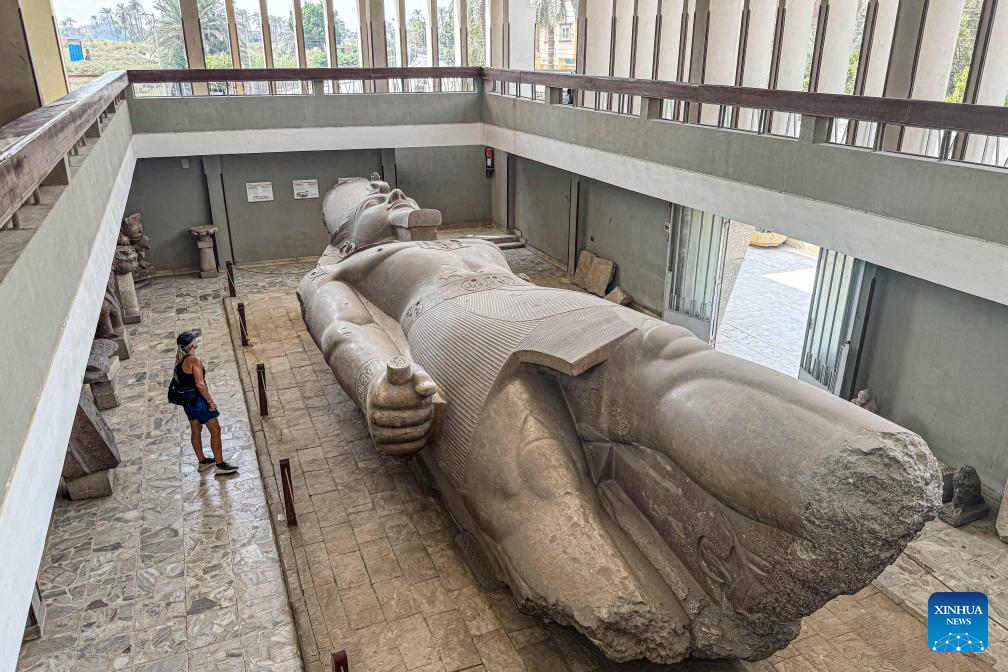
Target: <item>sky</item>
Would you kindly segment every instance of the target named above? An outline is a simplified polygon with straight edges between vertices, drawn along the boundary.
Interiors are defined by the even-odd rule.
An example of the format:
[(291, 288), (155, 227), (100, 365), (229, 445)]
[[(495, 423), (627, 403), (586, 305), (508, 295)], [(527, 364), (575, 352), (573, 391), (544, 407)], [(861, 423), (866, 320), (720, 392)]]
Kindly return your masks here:
[[(53, 8), (58, 22), (66, 18), (71, 17), (75, 19), (78, 23), (89, 23), (91, 15), (97, 14), (98, 10), (105, 6), (112, 7), (120, 0), (53, 0)], [(151, 4), (148, 0), (141, 0), (141, 2), (149, 11)]]

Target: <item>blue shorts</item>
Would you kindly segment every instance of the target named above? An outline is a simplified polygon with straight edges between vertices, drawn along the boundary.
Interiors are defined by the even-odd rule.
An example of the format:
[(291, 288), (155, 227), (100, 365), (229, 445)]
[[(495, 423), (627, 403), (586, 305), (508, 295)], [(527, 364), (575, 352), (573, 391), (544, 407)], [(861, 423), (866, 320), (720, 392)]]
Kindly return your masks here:
[(206, 424), (210, 420), (219, 417), (220, 413), (216, 410), (210, 411), (208, 403), (201, 395), (193, 405), (183, 407), (187, 417), (191, 421), (197, 421), (202, 424)]

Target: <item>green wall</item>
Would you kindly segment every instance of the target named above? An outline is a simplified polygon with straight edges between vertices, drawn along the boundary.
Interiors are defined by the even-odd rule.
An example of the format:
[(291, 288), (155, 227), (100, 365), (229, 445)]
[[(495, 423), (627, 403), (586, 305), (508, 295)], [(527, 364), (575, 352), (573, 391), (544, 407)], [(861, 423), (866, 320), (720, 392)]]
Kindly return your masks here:
[(858, 389), (871, 388), (878, 398), (881, 415), (922, 435), (938, 458), (955, 467), (968, 463), (978, 470), (987, 496), (999, 502), (1008, 474), (1008, 413), (1004, 412), (1008, 394), (1008, 307), (893, 271), (882, 271), (871, 309), (864, 358), (858, 374)]
[(511, 160), (515, 162), (514, 173), (514, 227), (521, 231), (528, 244), (565, 265), (568, 259), (568, 238), (570, 205), (569, 201), (571, 176), (568, 172), (540, 163), (512, 155)]
[[(235, 262), (261, 261), (271, 259), (320, 255), (330, 240), (322, 221), (321, 198), (341, 177), (368, 176), (380, 168), (379, 150), (339, 151), (229, 155), (221, 157), (221, 174)], [(248, 203), (246, 182), (273, 182), (273, 201)], [(318, 179), (320, 198), (295, 200), (293, 194), (293, 179)]]
[(409, 196), (415, 199), (422, 207), (439, 209), (442, 213), (444, 226), (487, 225), (491, 222), (491, 195), (492, 179), (485, 176), (484, 153), (481, 146), (456, 146), (421, 148), (399, 148), (395, 150), (398, 185)]
[(141, 159), (137, 161), (126, 209), (127, 214), (138, 212), (142, 214), (146, 233), (151, 241), (150, 260), (156, 270), (187, 268), (199, 268), (199, 261), (195, 240), (189, 232), (190, 227), (212, 223), (201, 157), (182, 158), (161, 158)]
[(664, 291), (664, 273), (668, 243), (664, 227), (670, 216), (670, 203), (582, 177), (579, 204), (578, 237), (578, 251), (587, 250), (616, 263), (615, 283), (634, 297), (635, 302), (659, 313)]

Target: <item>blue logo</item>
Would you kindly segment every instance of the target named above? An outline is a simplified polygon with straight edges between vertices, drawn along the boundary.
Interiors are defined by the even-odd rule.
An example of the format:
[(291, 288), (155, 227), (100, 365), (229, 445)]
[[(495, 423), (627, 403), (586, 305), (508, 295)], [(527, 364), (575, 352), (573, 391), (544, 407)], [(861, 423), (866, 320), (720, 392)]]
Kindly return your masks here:
[(985, 650), (988, 644), (988, 599), (985, 594), (978, 592), (936, 592), (931, 595), (928, 602), (928, 622), (929, 644), (934, 652), (980, 652)]

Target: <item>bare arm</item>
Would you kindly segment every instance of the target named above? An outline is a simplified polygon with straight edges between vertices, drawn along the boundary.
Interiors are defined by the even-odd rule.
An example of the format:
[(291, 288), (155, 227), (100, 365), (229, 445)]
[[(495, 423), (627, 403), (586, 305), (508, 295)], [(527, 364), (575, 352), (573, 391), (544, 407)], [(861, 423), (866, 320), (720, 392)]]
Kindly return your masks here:
[(426, 372), (406, 360), (390, 336), (376, 321), (353, 288), (344, 282), (306, 277), (299, 288), (305, 322), (311, 335), (321, 350), (342, 388), (366, 414), (370, 432), (378, 450), (384, 454), (409, 455), (425, 446), (432, 424), (434, 410), (430, 399), (438, 389)]
[[(188, 359), (191, 369), (188, 373), (193, 375), (196, 389), (207, 402), (211, 412), (218, 409), (210, 394), (210, 392), (204, 378), (204, 371), (202, 363), (200, 359), (192, 354)], [(186, 368), (183, 363), (183, 370)]]

